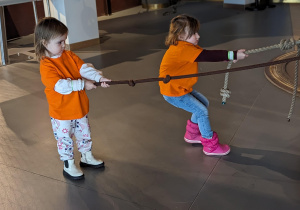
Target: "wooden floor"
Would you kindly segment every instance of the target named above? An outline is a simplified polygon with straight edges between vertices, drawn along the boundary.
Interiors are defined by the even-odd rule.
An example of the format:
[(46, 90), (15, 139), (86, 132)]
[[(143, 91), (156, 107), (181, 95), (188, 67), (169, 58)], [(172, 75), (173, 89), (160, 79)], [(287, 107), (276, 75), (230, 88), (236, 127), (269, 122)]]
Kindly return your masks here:
[[(32, 55), (33, 37), (29, 36), (9, 43), (10, 53), (14, 60), (10, 65), (0, 67), (0, 209), (7, 210), (31, 209), (44, 210), (62, 209), (79, 210), (113, 210), (117, 209), (124, 210), (142, 209), (149, 210), (189, 210), (213, 210), (217, 209), (232, 210), (300, 210), (300, 101), (298, 97), (290, 123), (286, 119), (291, 101), (291, 95), (270, 83), (265, 77), (263, 68), (238, 72), (230, 74), (229, 89), (233, 92), (225, 105), (221, 105), (220, 89), (223, 85), (224, 75), (201, 76), (195, 88), (207, 96), (210, 101), (209, 111), (212, 127), (219, 135), (220, 141), (231, 146), (231, 153), (223, 157), (210, 157), (203, 154), (201, 146), (195, 147), (186, 143), (183, 139), (186, 121), (190, 118), (189, 114), (168, 104), (160, 95), (157, 83), (138, 84), (134, 88), (124, 85), (118, 85), (105, 89), (100, 88), (87, 92), (90, 99), (90, 111), (89, 115), (93, 140), (93, 152), (96, 157), (104, 160), (107, 166), (102, 170), (83, 169), (86, 179), (79, 181), (69, 181), (62, 175), (63, 165), (59, 158), (48, 115), (48, 107), (39, 73), (39, 64), (27, 56)], [(112, 19), (99, 21), (100, 44), (76, 51), (83, 60), (102, 70), (105, 76), (115, 80), (157, 77), (160, 63), (166, 49), (164, 42), (170, 21), (175, 15), (183, 13), (192, 15), (201, 21), (199, 45), (207, 49), (221, 49), (234, 50), (242, 48), (251, 49), (277, 44), (283, 39), (299, 36), (299, 19), (295, 19), (295, 11), (300, 11), (300, 4), (279, 4), (274, 8), (269, 8), (262, 11), (245, 11), (223, 8), (222, 2), (184, 2), (177, 5), (177, 13), (172, 13), (172, 8), (139, 13)], [(263, 53), (255, 54), (233, 66), (241, 66), (267, 62), (284, 53), (278, 49)], [(226, 63), (200, 63), (199, 71), (203, 72), (226, 68)], [(76, 150), (75, 156), (77, 165), (79, 162), (79, 154)], [(16, 57), (18, 51), (22, 57)]]

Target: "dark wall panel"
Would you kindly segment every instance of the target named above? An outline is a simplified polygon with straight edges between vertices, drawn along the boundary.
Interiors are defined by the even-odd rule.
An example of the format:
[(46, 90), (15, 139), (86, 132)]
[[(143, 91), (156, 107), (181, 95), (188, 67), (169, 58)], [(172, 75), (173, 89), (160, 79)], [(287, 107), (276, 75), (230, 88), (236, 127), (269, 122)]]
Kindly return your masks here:
[(107, 9), (107, 0), (96, 0), (97, 14), (97, 16), (101, 16), (106, 15), (108, 14)]
[(111, 13), (120, 11), (137, 6), (141, 5), (141, 0), (96, 0), (97, 8), (97, 12), (98, 16), (107, 15)]
[(141, 0), (125, 0), (127, 1), (121, 0), (111, 0), (112, 10), (112, 12), (115, 12), (130, 8), (140, 5), (141, 5)]
[[(22, 4), (18, 4), (4, 7), (5, 17), (6, 30), (7, 34), (7, 39), (10, 39), (31, 34), (34, 32), (35, 22), (35, 20), (33, 8), (33, 4), (31, 3), (24, 3)], [(36, 4), (38, 16), (39, 18), (43, 18), (45, 15), (42, 1), (37, 1)]]

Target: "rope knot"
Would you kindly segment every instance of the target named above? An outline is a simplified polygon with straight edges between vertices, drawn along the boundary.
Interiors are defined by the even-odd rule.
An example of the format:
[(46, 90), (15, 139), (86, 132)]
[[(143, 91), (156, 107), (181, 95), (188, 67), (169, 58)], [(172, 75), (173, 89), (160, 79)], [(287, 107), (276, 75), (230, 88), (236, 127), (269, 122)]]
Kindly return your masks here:
[(166, 75), (166, 76), (163, 80), (163, 81), (166, 85), (171, 79), (170, 75)]
[(221, 88), (220, 93), (221, 96), (228, 98), (230, 97), (231, 91), (228, 90), (230, 89), (227, 89)]
[(222, 88), (220, 90), (220, 94), (223, 98), (222, 99), (222, 104), (224, 105), (226, 103), (226, 99), (230, 97), (231, 91), (228, 90), (230, 89), (226, 89)]
[(128, 83), (129, 86), (134, 87), (135, 85), (135, 84), (134, 80), (129, 80)]
[(287, 50), (292, 49), (295, 45), (295, 40), (292, 38), (288, 39), (283, 39), (280, 41), (279, 48), (282, 50)]

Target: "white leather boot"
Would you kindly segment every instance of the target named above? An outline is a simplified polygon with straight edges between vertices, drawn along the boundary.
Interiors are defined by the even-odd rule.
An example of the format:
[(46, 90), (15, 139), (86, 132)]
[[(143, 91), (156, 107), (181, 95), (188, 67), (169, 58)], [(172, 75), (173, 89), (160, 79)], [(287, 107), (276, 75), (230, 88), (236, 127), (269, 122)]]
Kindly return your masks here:
[(83, 172), (79, 169), (76, 166), (74, 162), (74, 159), (70, 159), (72, 160), (65, 160), (64, 162), (64, 166), (63, 175), (67, 177), (68, 178), (75, 180), (82, 179), (84, 176)]
[(82, 167), (86, 167), (99, 168), (104, 166), (104, 162), (101, 160), (96, 160), (93, 156), (91, 151), (87, 151), (89, 152), (83, 153), (82, 152), (81, 157), (80, 166)]

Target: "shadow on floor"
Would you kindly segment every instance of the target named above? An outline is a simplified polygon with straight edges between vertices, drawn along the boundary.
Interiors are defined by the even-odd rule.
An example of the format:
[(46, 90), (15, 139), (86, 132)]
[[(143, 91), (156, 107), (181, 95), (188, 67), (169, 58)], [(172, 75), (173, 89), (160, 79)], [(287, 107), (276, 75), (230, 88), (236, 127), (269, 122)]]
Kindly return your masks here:
[(300, 162), (300, 156), (295, 154), (287, 153), (288, 152), (275, 151), (256, 149), (244, 148), (233, 146), (231, 146), (231, 151), (229, 155), (222, 159), (226, 161), (243, 165), (247, 165), (260, 166), (281, 174), (291, 179), (296, 180), (300, 180), (300, 168), (299, 170)]

